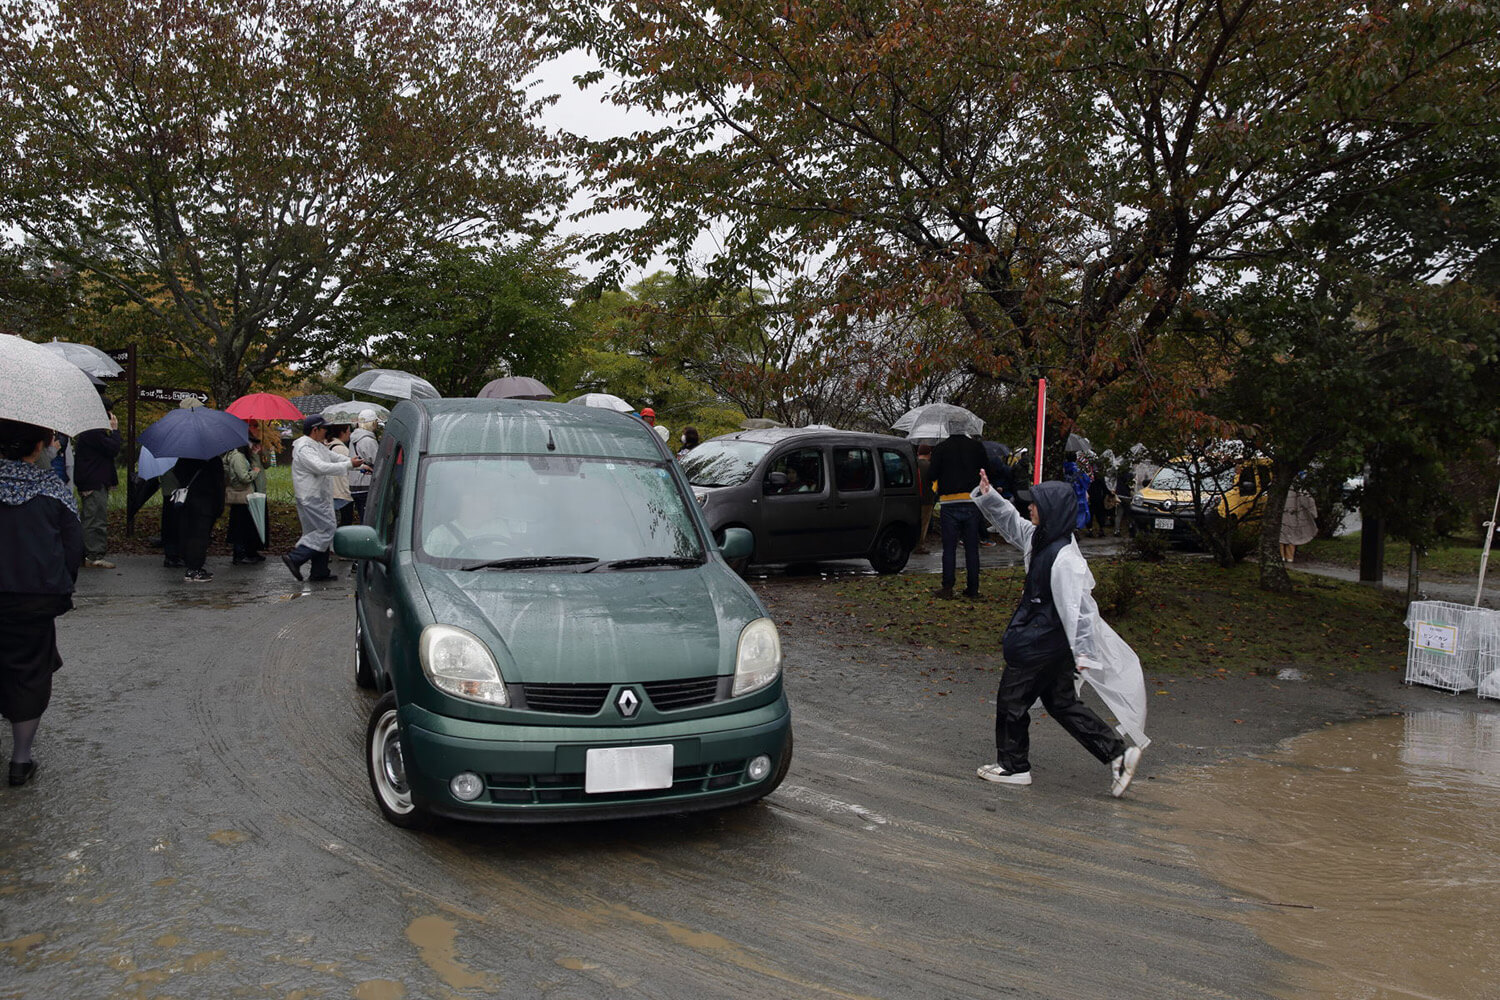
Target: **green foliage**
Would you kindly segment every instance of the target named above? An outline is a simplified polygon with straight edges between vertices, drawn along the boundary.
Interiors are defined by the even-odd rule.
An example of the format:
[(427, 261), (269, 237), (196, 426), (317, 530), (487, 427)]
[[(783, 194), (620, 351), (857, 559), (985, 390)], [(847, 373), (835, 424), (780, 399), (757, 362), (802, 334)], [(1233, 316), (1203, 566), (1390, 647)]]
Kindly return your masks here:
[(459, 0), (333, 5), (264, 0), (229, 5), (200, 0), (160, 5), (116, 0), (16, 0), (0, 9), (0, 144), (8, 151), (0, 177), (0, 216), (24, 235), (28, 251), (45, 267), (61, 263), (122, 293), (154, 322), (147, 350), (186, 358), (222, 404), (285, 360), (319, 358), (326, 349), (309, 335), (343, 294), (417, 248), (461, 234), (476, 236), (526, 226), (527, 214), (557, 202), (561, 185), (536, 165), (549, 146), (528, 120), (534, 110), (519, 87), (538, 60), (528, 16), (520, 6)]
[(483, 248), (441, 244), (399, 270), (368, 281), (349, 296), (331, 325), (335, 338), (345, 345), (340, 354), (347, 361), (359, 356), (372, 360), (375, 366), (409, 370), (428, 378), (444, 396), (475, 396), (489, 380), (507, 374), (528, 375), (551, 385), (563, 371), (564, 360), (574, 350), (578, 335), (566, 303), (576, 294), (578, 281), (564, 265), (562, 248), (535, 238), (512, 248)]

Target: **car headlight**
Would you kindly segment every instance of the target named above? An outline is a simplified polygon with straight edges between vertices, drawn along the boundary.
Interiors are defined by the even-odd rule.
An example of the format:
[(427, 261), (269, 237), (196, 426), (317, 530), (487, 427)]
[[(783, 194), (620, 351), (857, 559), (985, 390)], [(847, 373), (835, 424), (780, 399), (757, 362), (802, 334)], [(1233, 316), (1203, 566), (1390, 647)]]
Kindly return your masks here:
[(782, 657), (778, 630), (769, 618), (760, 618), (751, 622), (743, 629), (739, 638), (732, 695), (737, 696), (758, 690), (772, 683), (781, 673)]
[(467, 631), (453, 626), (434, 624), (426, 627), (421, 634), (419, 648), (421, 666), (431, 683), (440, 690), (458, 697), (494, 705), (507, 706), (509, 702), (505, 684), (492, 653), (482, 641)]

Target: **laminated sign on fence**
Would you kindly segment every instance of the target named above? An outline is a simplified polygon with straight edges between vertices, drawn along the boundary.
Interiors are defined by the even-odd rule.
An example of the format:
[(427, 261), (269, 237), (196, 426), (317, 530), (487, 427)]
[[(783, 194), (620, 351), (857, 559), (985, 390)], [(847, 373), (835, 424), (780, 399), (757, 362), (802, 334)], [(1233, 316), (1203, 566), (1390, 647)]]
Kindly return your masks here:
[(1417, 601), (1410, 604), (1406, 622), (1410, 635), (1406, 682), (1458, 692), (1478, 689), (1482, 697), (1500, 697), (1500, 677), (1489, 676), (1500, 670), (1500, 611), (1440, 601)]

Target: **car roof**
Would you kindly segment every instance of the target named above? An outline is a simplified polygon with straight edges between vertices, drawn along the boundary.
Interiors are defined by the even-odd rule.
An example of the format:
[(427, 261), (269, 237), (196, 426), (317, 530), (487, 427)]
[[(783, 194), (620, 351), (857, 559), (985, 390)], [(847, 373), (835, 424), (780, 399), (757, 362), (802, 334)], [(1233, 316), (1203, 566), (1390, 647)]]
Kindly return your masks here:
[(514, 454), (601, 457), (658, 461), (670, 458), (655, 434), (644, 422), (631, 415), (579, 405), (504, 399), (447, 398), (402, 401), (392, 412), (392, 420), (413, 425), (421, 452), (430, 455), (473, 454)]
[(900, 445), (911, 446), (906, 438), (872, 433), (824, 428), (767, 428), (741, 431), (714, 437), (708, 441), (727, 441), (731, 440), (746, 441), (773, 445), (788, 441), (822, 439), (845, 440), (887, 446)]

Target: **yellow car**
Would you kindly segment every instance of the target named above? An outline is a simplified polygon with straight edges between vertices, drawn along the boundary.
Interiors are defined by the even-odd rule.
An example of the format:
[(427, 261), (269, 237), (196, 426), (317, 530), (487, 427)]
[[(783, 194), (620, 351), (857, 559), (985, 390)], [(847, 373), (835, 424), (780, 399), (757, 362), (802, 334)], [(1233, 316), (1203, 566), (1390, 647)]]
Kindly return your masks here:
[(1189, 457), (1181, 457), (1170, 462), (1132, 497), (1130, 515), (1134, 530), (1166, 534), (1174, 540), (1192, 540), (1198, 538), (1205, 521), (1216, 518), (1227, 521), (1229, 527), (1260, 518), (1271, 479), (1270, 459), (1259, 457), (1242, 460), (1220, 468), (1212, 468)]

